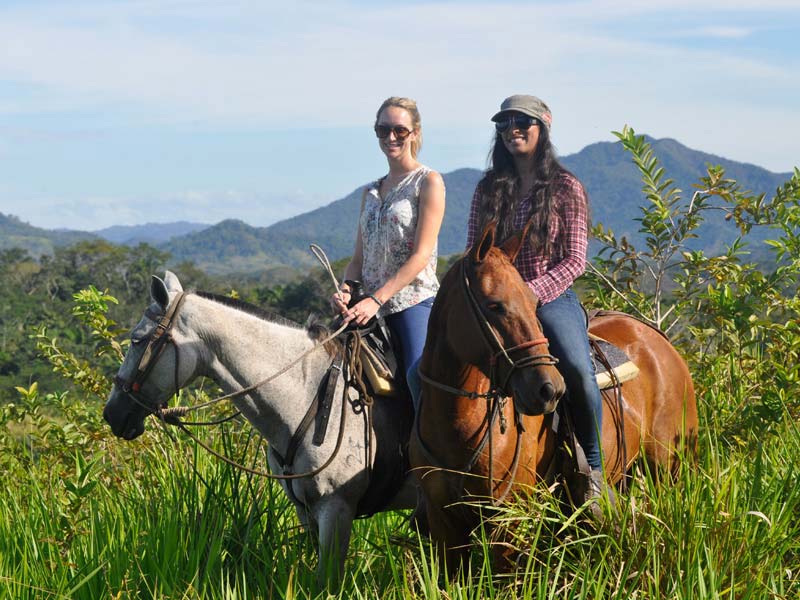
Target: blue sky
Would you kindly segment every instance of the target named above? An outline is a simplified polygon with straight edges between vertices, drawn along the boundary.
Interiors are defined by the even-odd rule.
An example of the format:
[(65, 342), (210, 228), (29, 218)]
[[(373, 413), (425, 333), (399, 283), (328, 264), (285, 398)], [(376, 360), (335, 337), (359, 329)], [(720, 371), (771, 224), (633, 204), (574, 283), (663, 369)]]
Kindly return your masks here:
[(336, 200), (386, 169), (371, 128), (377, 106), (390, 94), (417, 98), (425, 129), (421, 161), (444, 173), (460, 167), (484, 168), (492, 132), (489, 118), (505, 95), (530, 92), (544, 98), (554, 112), (553, 139), (563, 156), (594, 142), (613, 140), (611, 132), (627, 125), (656, 137), (672, 137), (693, 148), (784, 172), (800, 164), (800, 5), (797, 0), (682, 0), (559, 2), (301, 0), (277, 2), (266, 0), (0, 0), (0, 211), (42, 227), (92, 230), (113, 225), (184, 220), (212, 223), (231, 217), (262, 226)]

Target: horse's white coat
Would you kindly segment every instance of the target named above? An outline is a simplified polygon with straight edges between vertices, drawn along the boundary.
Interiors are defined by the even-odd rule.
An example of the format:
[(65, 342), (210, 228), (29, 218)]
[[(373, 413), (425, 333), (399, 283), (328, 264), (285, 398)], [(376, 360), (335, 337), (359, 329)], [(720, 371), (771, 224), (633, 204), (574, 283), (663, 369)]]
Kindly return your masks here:
[[(314, 345), (305, 330), (271, 322), (196, 295), (187, 294), (171, 334), (179, 356), (178, 386), (183, 387), (202, 374), (211, 378), (228, 394), (262, 380), (281, 369)], [(328, 581), (341, 579), (357, 504), (368, 486), (367, 463), (365, 436), (365, 416), (348, 409), (342, 446), (333, 462), (317, 476), (282, 483), (285, 489), (291, 484), (299, 519), (319, 538), (319, 577)], [(274, 449), (285, 455), (289, 440), (303, 418), (331, 359), (325, 350), (320, 348), (303, 359), (284, 374), (253, 392), (231, 400)], [(298, 450), (292, 469), (294, 473), (308, 472), (323, 464), (334, 452), (340, 421), (343, 383), (340, 374), (324, 443), (319, 447), (311, 445), (312, 427)], [(142, 395), (155, 403), (167, 400), (175, 390), (175, 351), (168, 348), (161, 357), (142, 388)], [(106, 417), (119, 435), (120, 425), (144, 416), (129, 397), (115, 387), (106, 405)], [(183, 290), (177, 277), (168, 271), (164, 283), (154, 277), (153, 298), (160, 310), (167, 293), (170, 303)], [(133, 343), (118, 373), (124, 378), (136, 368), (143, 348)], [(415, 500), (414, 486), (408, 482), (390, 508), (411, 508)], [(154, 327), (154, 322), (144, 316), (131, 337), (146, 336)], [(392, 427), (391, 419), (382, 419), (376, 403), (375, 427)], [(282, 473), (274, 454), (270, 451), (269, 462), (273, 472)]]

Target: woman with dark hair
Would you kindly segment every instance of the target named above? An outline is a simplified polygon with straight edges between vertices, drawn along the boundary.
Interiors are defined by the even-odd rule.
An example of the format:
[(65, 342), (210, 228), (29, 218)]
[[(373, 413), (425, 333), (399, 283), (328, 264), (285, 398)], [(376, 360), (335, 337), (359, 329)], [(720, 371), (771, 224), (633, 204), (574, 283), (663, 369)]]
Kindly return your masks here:
[(422, 354), (433, 300), (439, 286), (436, 275), (438, 235), (445, 209), (445, 186), (440, 174), (421, 164), (416, 158), (422, 143), (422, 123), (416, 103), (409, 98), (391, 97), (383, 102), (377, 112), (374, 127), (380, 148), (387, 160), (389, 173), (364, 188), (353, 257), (344, 271), (344, 280), (362, 280), (365, 297), (348, 309), (352, 291), (346, 283), (331, 298), (332, 308), (343, 315), (344, 320), (359, 325), (365, 324), (377, 314), (384, 317), (399, 348), (407, 382), (416, 407), (419, 394), (420, 383), (414, 366)]
[(497, 222), (496, 237), (502, 241), (530, 223), (529, 233), (515, 262), (516, 267), (538, 301), (537, 314), (568, 389), (568, 402), (579, 442), (584, 449), (591, 471), (586, 500), (592, 500), (592, 512), (598, 514), (597, 500), (605, 486), (598, 432), (602, 430), (602, 401), (591, 358), (584, 311), (572, 288), (573, 281), (585, 271), (588, 236), (588, 199), (582, 183), (559, 163), (550, 140), (551, 113), (547, 105), (536, 96), (516, 95), (504, 100), (499, 111), (493, 117), (496, 133), (488, 170), (478, 184), (473, 198), (468, 225), (467, 248), (471, 247), (479, 234), (490, 221)]

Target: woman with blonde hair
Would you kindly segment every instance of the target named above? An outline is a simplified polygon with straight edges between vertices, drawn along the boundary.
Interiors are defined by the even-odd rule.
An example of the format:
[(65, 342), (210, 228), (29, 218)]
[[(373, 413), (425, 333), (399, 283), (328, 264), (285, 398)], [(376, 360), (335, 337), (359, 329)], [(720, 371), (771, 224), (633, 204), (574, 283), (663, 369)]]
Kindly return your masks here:
[(436, 275), (437, 241), (445, 209), (445, 186), (440, 174), (421, 164), (417, 159), (422, 143), (422, 123), (416, 103), (409, 98), (391, 97), (383, 102), (377, 112), (374, 127), (380, 148), (387, 160), (389, 173), (367, 185), (363, 193), (353, 257), (344, 271), (344, 280), (361, 280), (366, 295), (352, 307), (348, 307), (352, 291), (346, 283), (332, 296), (331, 303), (346, 321), (362, 325), (377, 315), (384, 317), (392, 333), (395, 346), (399, 353), (416, 408), (418, 404), (419, 386), (416, 364), (423, 350), (431, 306), (439, 285)]

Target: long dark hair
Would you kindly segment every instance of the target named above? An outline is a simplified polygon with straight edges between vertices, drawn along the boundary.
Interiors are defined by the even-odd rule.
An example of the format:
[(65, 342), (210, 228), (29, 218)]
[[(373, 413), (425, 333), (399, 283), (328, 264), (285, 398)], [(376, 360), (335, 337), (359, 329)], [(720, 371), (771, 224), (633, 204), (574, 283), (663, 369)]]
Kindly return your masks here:
[[(564, 255), (563, 237), (559, 237), (555, 248), (550, 238), (549, 233), (552, 227), (560, 218), (554, 206), (554, 191), (561, 182), (563, 175), (572, 175), (557, 160), (556, 152), (550, 141), (549, 128), (540, 122), (537, 146), (533, 157), (535, 180), (531, 193), (531, 208), (528, 217), (531, 221), (528, 243), (539, 253), (549, 256), (554, 252)], [(497, 240), (503, 240), (515, 233), (513, 221), (516, 208), (515, 199), (520, 180), (513, 157), (506, 147), (500, 133), (496, 133), (492, 149), (488, 159), (488, 169), (478, 184), (478, 191), (480, 199), (479, 216), (479, 231), (483, 230), (487, 223), (493, 220), (497, 222)]]

